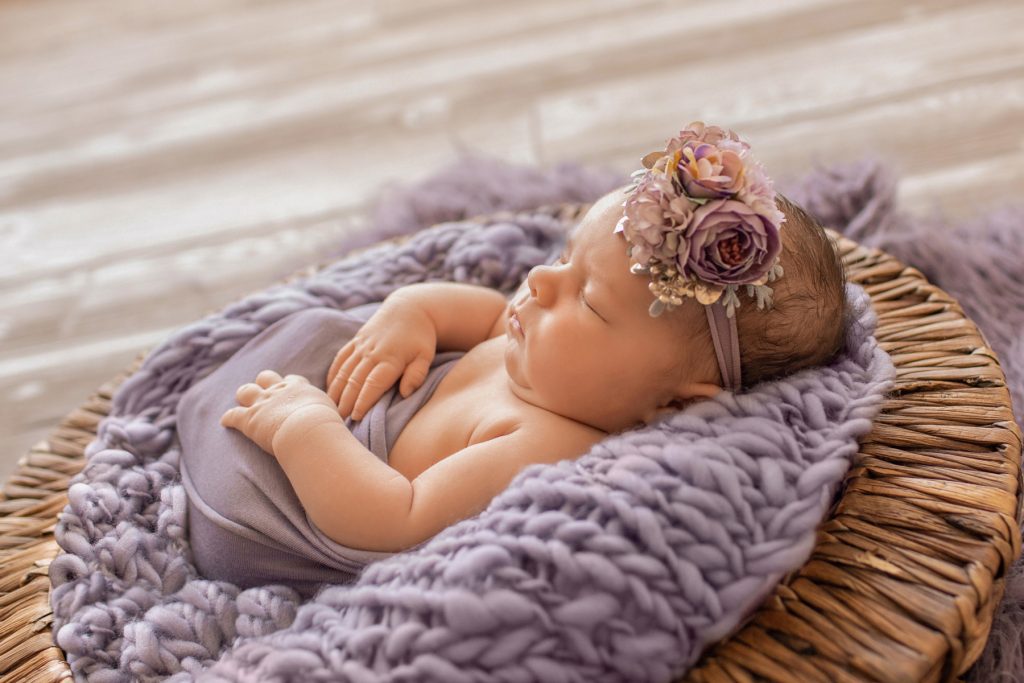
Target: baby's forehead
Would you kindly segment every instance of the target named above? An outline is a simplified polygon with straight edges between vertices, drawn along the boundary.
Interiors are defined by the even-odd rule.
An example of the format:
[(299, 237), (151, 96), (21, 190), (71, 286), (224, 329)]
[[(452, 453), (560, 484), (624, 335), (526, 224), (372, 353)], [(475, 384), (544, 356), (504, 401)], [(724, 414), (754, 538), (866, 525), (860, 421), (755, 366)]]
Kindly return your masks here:
[(587, 218), (597, 219), (600, 217), (607, 219), (614, 217), (616, 221), (623, 215), (624, 209), (623, 204), (626, 198), (626, 194), (622, 190), (622, 188), (618, 188), (597, 199), (588, 210), (586, 214)]
[[(615, 230), (624, 212), (622, 204), (627, 195), (624, 185), (604, 195), (594, 202), (582, 220), (567, 233), (567, 244), (578, 254), (585, 257), (593, 271), (589, 277), (600, 280), (607, 305), (614, 305), (620, 319), (626, 318), (645, 329), (649, 326), (668, 326), (675, 332), (681, 327), (690, 331), (697, 313), (702, 313), (702, 306), (692, 299), (692, 305), (675, 308), (671, 316), (664, 314), (653, 319), (647, 311), (654, 298), (649, 289), (650, 275), (630, 272), (630, 245), (624, 234)], [(587, 249), (578, 249), (581, 242), (587, 242)]]
[(569, 236), (573, 237), (580, 236), (584, 233), (590, 233), (596, 237), (600, 236), (603, 242), (609, 240), (613, 234), (617, 243), (621, 242), (624, 250), (626, 246), (624, 235), (615, 232), (615, 228), (624, 214), (621, 197), (617, 198), (612, 193), (597, 200), (590, 208), (584, 216), (570, 231)]
[(570, 251), (585, 262), (586, 279), (590, 281), (586, 288), (594, 292), (605, 307), (612, 307), (617, 321), (645, 325), (657, 323), (648, 315), (648, 309), (653, 298), (649, 288), (650, 276), (642, 273), (634, 273), (630, 271), (629, 244), (621, 233), (614, 233), (611, 227), (606, 230), (593, 226), (584, 232), (578, 228), (568, 234), (567, 243)]

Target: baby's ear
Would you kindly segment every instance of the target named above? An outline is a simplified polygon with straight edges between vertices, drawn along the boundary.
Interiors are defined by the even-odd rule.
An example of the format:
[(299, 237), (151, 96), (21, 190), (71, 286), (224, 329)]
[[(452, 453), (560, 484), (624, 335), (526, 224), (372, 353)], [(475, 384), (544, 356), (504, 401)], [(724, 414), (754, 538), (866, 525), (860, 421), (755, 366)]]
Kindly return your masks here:
[(649, 411), (642, 419), (642, 423), (648, 425), (668, 414), (674, 413), (684, 409), (693, 403), (713, 397), (722, 391), (722, 387), (711, 383), (689, 383), (680, 388), (679, 392), (665, 404)]
[(689, 382), (677, 388), (676, 396), (671, 401), (682, 407), (695, 401), (714, 397), (723, 390), (718, 384), (705, 382)]

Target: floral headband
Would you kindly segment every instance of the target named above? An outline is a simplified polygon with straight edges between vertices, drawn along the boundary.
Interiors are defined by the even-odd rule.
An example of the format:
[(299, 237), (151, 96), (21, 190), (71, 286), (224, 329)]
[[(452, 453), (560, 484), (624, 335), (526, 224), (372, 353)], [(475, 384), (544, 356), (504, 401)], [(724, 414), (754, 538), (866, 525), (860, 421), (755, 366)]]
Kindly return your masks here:
[(656, 296), (648, 311), (653, 317), (682, 304), (683, 297), (692, 297), (705, 306), (724, 384), (735, 391), (741, 387), (739, 349), (734, 310), (741, 304), (736, 292), (744, 284), (749, 295), (756, 298), (759, 310), (772, 305), (772, 288), (766, 284), (784, 275), (777, 258), (781, 250), (780, 230), (786, 216), (777, 208), (772, 183), (759, 163), (749, 155), (750, 146), (732, 131), (694, 121), (668, 141), (666, 149), (645, 154), (642, 161), (644, 168), (633, 172), (622, 216), (613, 232), (622, 233), (630, 244), (631, 272), (651, 276), (650, 291)]

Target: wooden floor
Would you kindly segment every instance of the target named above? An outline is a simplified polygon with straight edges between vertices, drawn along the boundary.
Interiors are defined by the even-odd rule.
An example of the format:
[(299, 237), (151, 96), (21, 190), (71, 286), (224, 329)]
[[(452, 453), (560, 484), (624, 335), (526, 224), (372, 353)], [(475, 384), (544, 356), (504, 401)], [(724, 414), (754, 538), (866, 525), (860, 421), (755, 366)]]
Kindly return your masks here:
[(1012, 1), (838, 1), (440, 0), (336, 1), (182, 0), (160, 3), (129, 0), (0, 0), (0, 380), (0, 476), (91, 390), (178, 327), (309, 262), (363, 223), (357, 218), (370, 192), (385, 179), (424, 177), (466, 147), (514, 161), (548, 165), (567, 159), (610, 166), (626, 173), (688, 120), (703, 119), (739, 129), (776, 178), (806, 170), (815, 162), (858, 158), (869, 153), (895, 164), (902, 174), (901, 201), (911, 209), (968, 216), (995, 202), (1021, 199), (1024, 170), (1024, 3)]

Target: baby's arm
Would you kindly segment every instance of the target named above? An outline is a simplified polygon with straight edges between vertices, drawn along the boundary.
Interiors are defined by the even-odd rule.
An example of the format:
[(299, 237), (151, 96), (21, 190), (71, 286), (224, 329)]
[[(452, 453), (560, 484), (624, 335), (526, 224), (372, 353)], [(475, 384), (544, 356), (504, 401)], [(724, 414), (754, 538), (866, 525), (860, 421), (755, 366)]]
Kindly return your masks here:
[(573, 426), (561, 421), (561, 428), (553, 429), (553, 423), (520, 425), (508, 433), (487, 441), (472, 445), (437, 462), (413, 480), (410, 506), (398, 545), (403, 548), (412, 547), (432, 537), (451, 525), (480, 513), (507, 487), (520, 471), (531, 464), (556, 462), (580, 457), (607, 434), (583, 425)]
[(401, 287), (389, 296), (407, 301), (423, 310), (433, 322), (437, 333), (437, 348), (441, 351), (467, 351), (489, 338), (490, 332), (508, 305), (506, 297), (496, 290), (481, 286), (450, 282), (425, 282)]
[(338, 406), (340, 415), (360, 420), (375, 402), (401, 377), (399, 392), (406, 398), (424, 382), (437, 350), (468, 350), (493, 336), (492, 331), (502, 320), (508, 303), (501, 293), (484, 287), (457, 283), (433, 282), (415, 284), (400, 288), (390, 295), (351, 339), (340, 348), (328, 370), (325, 381), (328, 395)]
[(551, 463), (585, 454), (605, 433), (584, 426), (555, 428), (541, 424), (521, 425), (498, 437), (468, 447), (439, 461), (411, 482), (376, 458), (339, 421), (327, 419), (285, 432), (274, 441), (275, 453), (312, 521), (331, 539), (346, 546), (374, 551), (396, 552), (416, 546), (454, 523), (482, 512), (525, 466), (535, 463)]

